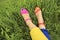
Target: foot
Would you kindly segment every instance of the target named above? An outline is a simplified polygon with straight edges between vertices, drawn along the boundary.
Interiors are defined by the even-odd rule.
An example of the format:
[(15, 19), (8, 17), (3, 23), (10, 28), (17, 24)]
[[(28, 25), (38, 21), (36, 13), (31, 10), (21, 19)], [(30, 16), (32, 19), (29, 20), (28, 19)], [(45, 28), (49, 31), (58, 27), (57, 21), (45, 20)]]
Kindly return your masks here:
[(45, 26), (44, 21), (42, 15), (41, 9), (38, 7), (36, 7), (35, 10), (35, 14), (38, 20), (39, 26), (42, 30), (43, 27), (45, 30)]
[(27, 25), (28, 24), (32, 22), (28, 12), (25, 8), (22, 8), (21, 11), (21, 13)]
[(36, 27), (32, 22), (31, 17), (30, 19), (29, 12), (24, 8), (21, 9), (21, 14), (23, 17), (26, 23), (29, 27), (31, 29), (35, 27)]

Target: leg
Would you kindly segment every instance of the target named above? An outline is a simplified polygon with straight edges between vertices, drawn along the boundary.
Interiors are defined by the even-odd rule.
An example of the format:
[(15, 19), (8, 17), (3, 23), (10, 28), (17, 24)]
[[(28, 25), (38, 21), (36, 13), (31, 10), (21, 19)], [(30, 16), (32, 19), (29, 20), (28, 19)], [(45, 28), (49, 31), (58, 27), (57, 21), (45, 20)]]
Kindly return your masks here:
[(51, 39), (47, 30), (48, 29), (41, 29), (41, 30), (48, 39), (48, 40), (52, 40)]
[(41, 9), (38, 7), (35, 8), (35, 13), (37, 17), (39, 25), (39, 27), (46, 37), (50, 40), (50, 37), (47, 30), (46, 30), (44, 22), (42, 15)]
[(35, 10), (35, 14), (38, 20), (39, 28), (42, 29), (42, 28), (45, 29), (45, 26), (44, 21), (42, 15), (41, 9), (38, 7), (36, 7)]
[(30, 30), (36, 27), (32, 22), (32, 21), (27, 10), (24, 8), (22, 8), (21, 11), (21, 13), (26, 23), (30, 29)]
[(48, 40), (39, 28), (33, 24), (28, 12), (25, 8), (22, 8), (21, 11), (21, 13), (26, 23), (30, 29), (30, 33), (32, 40)]

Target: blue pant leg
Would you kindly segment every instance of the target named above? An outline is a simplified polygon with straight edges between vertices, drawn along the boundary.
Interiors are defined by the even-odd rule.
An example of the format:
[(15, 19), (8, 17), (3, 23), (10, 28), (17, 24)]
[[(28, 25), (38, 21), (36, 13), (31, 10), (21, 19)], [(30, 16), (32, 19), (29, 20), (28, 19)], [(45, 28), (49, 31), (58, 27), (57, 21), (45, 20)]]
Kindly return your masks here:
[(52, 40), (51, 39), (47, 30), (48, 29), (41, 29), (41, 30), (48, 39), (48, 40)]

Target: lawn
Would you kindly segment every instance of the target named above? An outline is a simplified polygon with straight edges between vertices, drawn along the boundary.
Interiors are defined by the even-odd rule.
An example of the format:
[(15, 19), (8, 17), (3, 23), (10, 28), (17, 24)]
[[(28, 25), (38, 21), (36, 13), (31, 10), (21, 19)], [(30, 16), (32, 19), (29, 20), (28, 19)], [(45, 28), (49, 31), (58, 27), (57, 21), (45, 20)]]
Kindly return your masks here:
[(34, 13), (34, 10), (36, 6), (39, 6), (41, 8), (43, 15), (46, 26), (46, 27), (49, 32), (51, 39), (52, 40), (60, 40), (60, 31), (59, 33), (60, 29), (60, 0), (0, 0), (0, 40), (31, 40), (30, 34), (29, 33), (29, 29), (25, 22), (24, 21), (24, 20), (20, 13), (20, 9), (23, 7), (27, 8), (29, 11), (29, 15), (30, 13), (31, 19), (34, 21), (32, 21), (36, 26), (38, 24), (37, 19)]

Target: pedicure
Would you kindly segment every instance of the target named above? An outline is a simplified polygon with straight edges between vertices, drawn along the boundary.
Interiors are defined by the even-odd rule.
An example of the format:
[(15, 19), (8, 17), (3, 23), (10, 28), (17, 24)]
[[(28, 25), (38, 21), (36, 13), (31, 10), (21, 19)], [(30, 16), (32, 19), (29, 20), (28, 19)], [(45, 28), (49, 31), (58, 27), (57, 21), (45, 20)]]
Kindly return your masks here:
[(21, 9), (21, 14), (28, 14), (28, 10), (27, 10), (24, 8)]
[(38, 7), (35, 8), (35, 13), (39, 12), (40, 10), (40, 8)]

